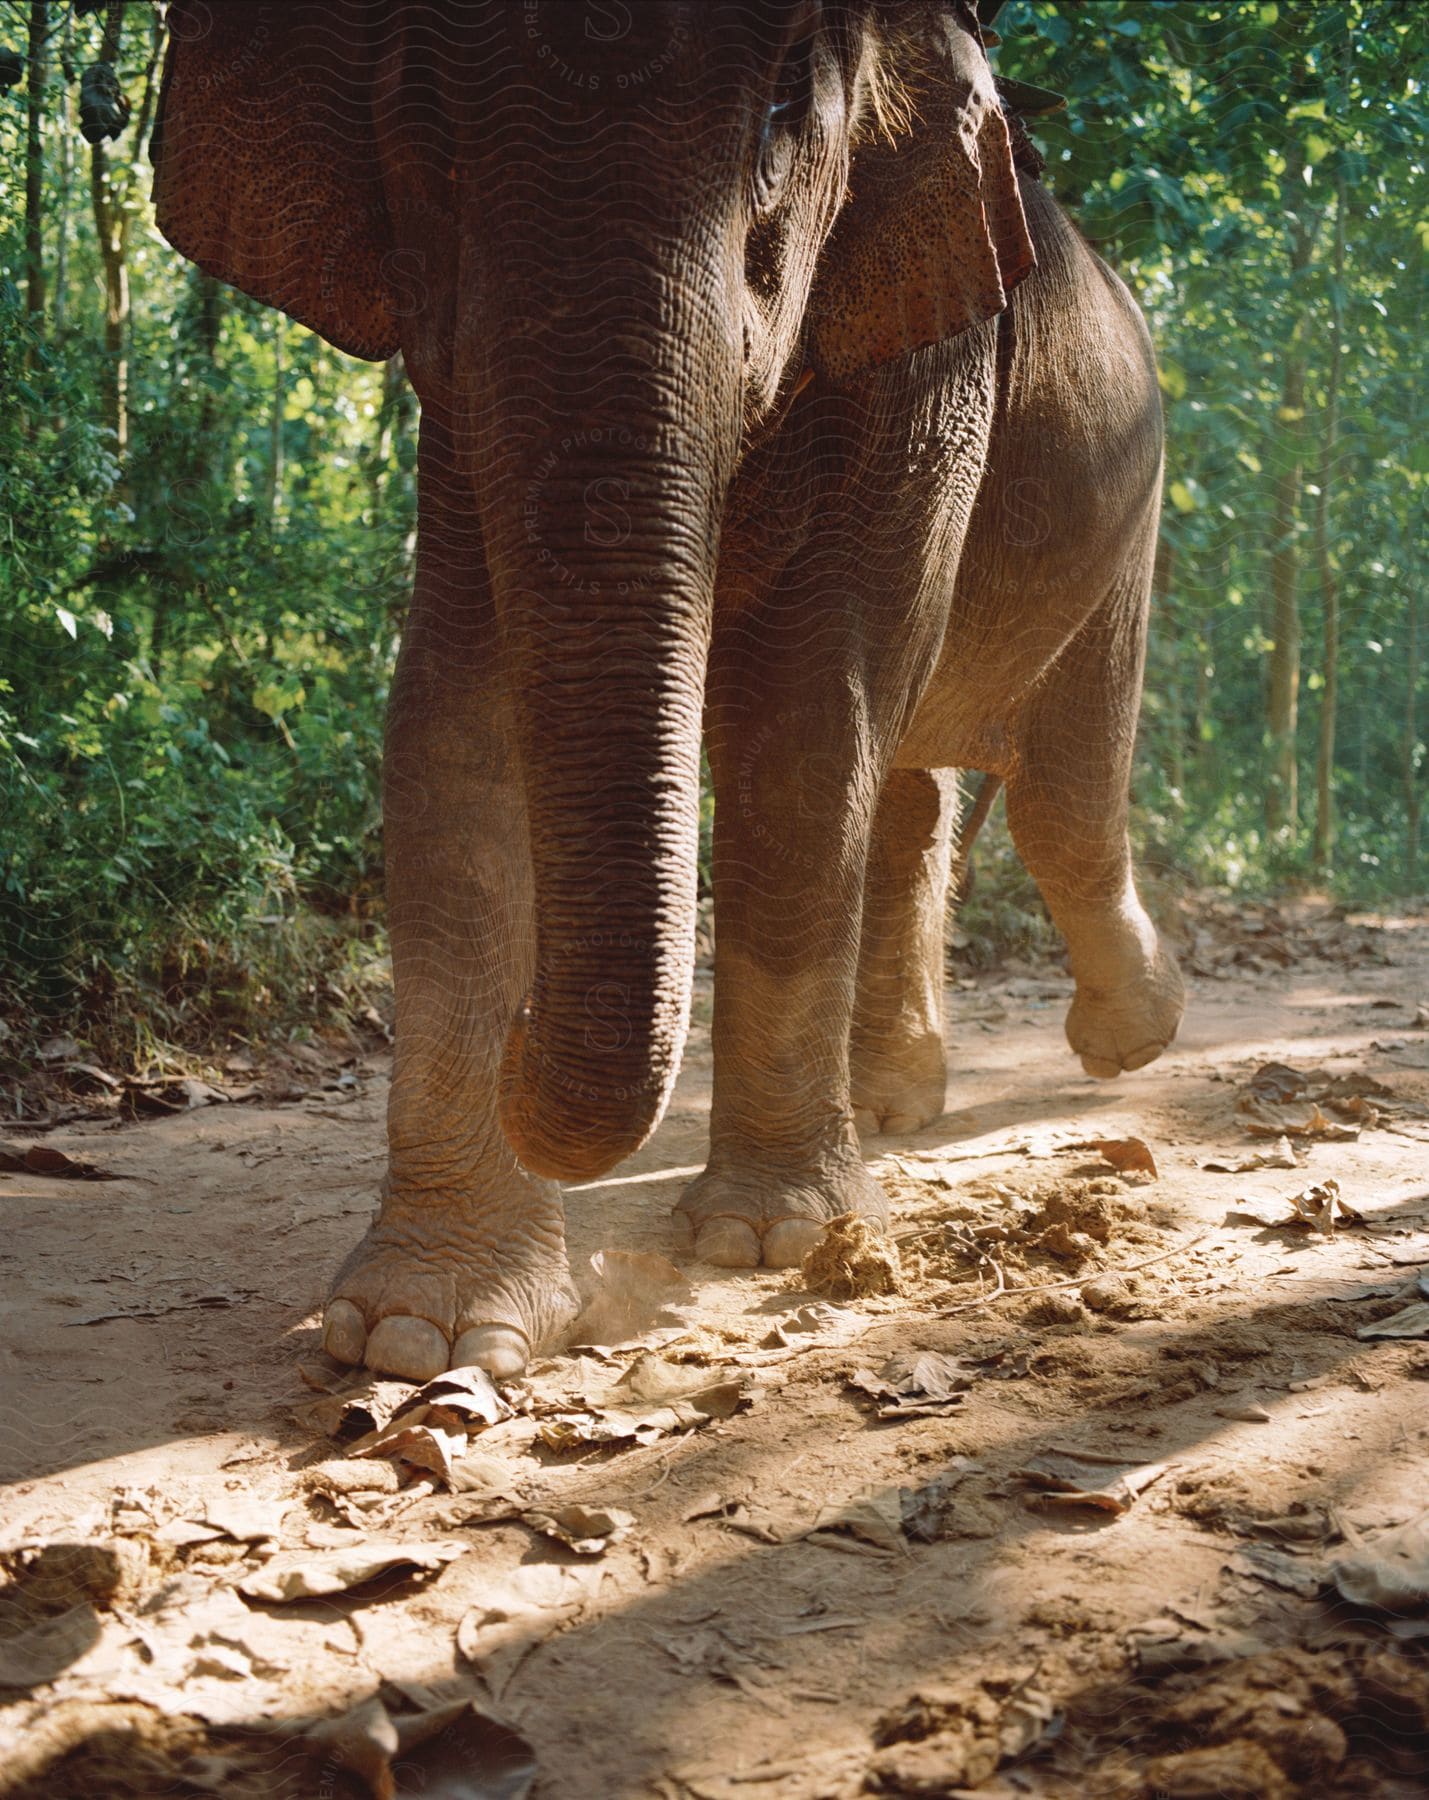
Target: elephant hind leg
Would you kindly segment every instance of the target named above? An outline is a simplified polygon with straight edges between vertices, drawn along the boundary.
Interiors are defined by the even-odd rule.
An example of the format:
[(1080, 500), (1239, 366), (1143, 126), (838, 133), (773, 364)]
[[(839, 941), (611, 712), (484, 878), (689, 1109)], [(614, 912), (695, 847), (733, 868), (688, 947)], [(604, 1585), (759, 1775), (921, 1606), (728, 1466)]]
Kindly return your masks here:
[(865, 881), (856, 996), (850, 1045), (851, 1096), (860, 1137), (917, 1130), (943, 1113), (947, 1061), (943, 1036), (944, 923), (956, 789), (955, 772), (893, 769), (884, 781), (873, 825)]
[(1013, 726), (1015, 754), (1006, 782), (1007, 816), (1014, 842), (1067, 944), (1077, 991), (1066, 1022), (1067, 1039), (1088, 1074), (1105, 1079), (1143, 1066), (1158, 1057), (1175, 1036), (1185, 1004), (1182, 980), (1136, 890), (1127, 831), (1130, 771), (1136, 731), (1147, 618), (1147, 579), (1135, 578), (1091, 615), (1030, 698)]

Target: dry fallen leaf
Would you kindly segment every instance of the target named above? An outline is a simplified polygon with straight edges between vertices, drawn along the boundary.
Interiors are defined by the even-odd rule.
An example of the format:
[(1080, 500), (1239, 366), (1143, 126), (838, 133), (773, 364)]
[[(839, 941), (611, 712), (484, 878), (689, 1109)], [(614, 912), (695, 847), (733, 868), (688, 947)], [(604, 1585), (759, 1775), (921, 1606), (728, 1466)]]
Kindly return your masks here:
[(650, 1352), (633, 1363), (614, 1384), (583, 1396), (585, 1409), (559, 1412), (541, 1422), (538, 1435), (550, 1448), (565, 1449), (587, 1443), (618, 1442), (631, 1439), (644, 1445), (667, 1435), (699, 1428), (713, 1418), (727, 1418), (752, 1398), (748, 1374), (734, 1374), (672, 1363)]
[(414, 1400), (414, 1386), (408, 1382), (378, 1377), (359, 1376), (338, 1389), (298, 1410), (297, 1416), (310, 1428), (337, 1440), (363, 1436), (381, 1428)]
[(904, 1547), (902, 1491), (896, 1486), (866, 1488), (846, 1499), (825, 1504), (802, 1535), (813, 1541), (844, 1534), (882, 1550)]
[(193, 1543), (224, 1537), (243, 1543), (255, 1544), (280, 1538), (282, 1517), (292, 1502), (264, 1500), (252, 1495), (239, 1494), (217, 1497), (187, 1515), (171, 1521), (155, 1533), (159, 1541), (178, 1544)]
[(630, 1512), (615, 1508), (604, 1509), (572, 1504), (552, 1511), (534, 1510), (521, 1514), (522, 1521), (531, 1528), (555, 1539), (578, 1554), (592, 1556), (602, 1555), (610, 1546), (626, 1537), (635, 1524), (635, 1516)]
[(495, 1424), (511, 1416), (513, 1410), (503, 1399), (490, 1373), (476, 1365), (450, 1370), (428, 1382), (413, 1396), (414, 1403), (443, 1408), (465, 1420), (472, 1426)]
[(1084, 1506), (1116, 1514), (1127, 1512), (1139, 1494), (1168, 1471), (1170, 1464), (1127, 1465), (1107, 1464), (1100, 1459), (1053, 1451), (1034, 1456), (1025, 1466), (1013, 1472), (1016, 1478), (1039, 1491), (1028, 1497), (1027, 1505), (1045, 1510)]
[(218, 1087), (194, 1077), (157, 1077), (153, 1079), (130, 1077), (125, 1079), (122, 1103), (125, 1111), (132, 1116), (143, 1112), (161, 1114), (178, 1113), (212, 1105), (239, 1103), (261, 1099), (261, 1091), (256, 1084), (227, 1088)]
[(438, 1568), (471, 1550), (470, 1541), (440, 1540), (428, 1542), (368, 1541), (346, 1548), (315, 1552), (299, 1551), (280, 1555), (236, 1583), (239, 1592), (252, 1598), (279, 1603), (345, 1591), (358, 1587), (391, 1570), (408, 1567), (424, 1571)]
[(305, 1737), (310, 1754), (327, 1772), (335, 1766), (363, 1781), (373, 1800), (396, 1800), (399, 1795), (420, 1793), (424, 1800), (524, 1800), (536, 1775), (536, 1762), (530, 1744), (511, 1728), (483, 1714), (470, 1702), (460, 1700), (407, 1715), (390, 1716), (380, 1697), (375, 1694), (345, 1714), (309, 1730)]
[(1354, 1604), (1395, 1612), (1422, 1614), (1429, 1610), (1429, 1510), (1407, 1523), (1385, 1531), (1331, 1564), (1329, 1574), (1340, 1594)]
[(1409, 1339), (1429, 1336), (1429, 1302), (1417, 1302), (1384, 1319), (1360, 1328), (1356, 1335), (1363, 1340), (1378, 1338), (1397, 1339)]
[(868, 1328), (869, 1322), (864, 1316), (848, 1308), (841, 1308), (824, 1300), (804, 1304), (778, 1321), (760, 1342), (760, 1348), (811, 1348), (816, 1341), (827, 1346), (845, 1342)]
[[(457, 1467), (468, 1452), (470, 1437), (488, 1426), (511, 1416), (512, 1409), (501, 1396), (489, 1372), (474, 1366), (452, 1370), (426, 1383), (381, 1425), (348, 1445), (347, 1454), (353, 1458), (384, 1458), (434, 1474), (452, 1489), (461, 1486)], [(317, 1402), (311, 1412), (331, 1403)]]
[(1302, 1071), (1273, 1062), (1258, 1069), (1236, 1104), (1246, 1129), (1252, 1136), (1309, 1136), (1334, 1140), (1349, 1140), (1358, 1136), (1361, 1128), (1377, 1125), (1385, 1112), (1419, 1111), (1397, 1098), (1386, 1085), (1362, 1073), (1334, 1075), (1322, 1070)]
[(486, 1585), (481, 1600), (462, 1617), (455, 1636), (460, 1655), (480, 1668), (493, 1697), (498, 1698), (520, 1662), (546, 1638), (577, 1617), (594, 1593), (601, 1574), (594, 1565), (578, 1567), (546, 1562), (521, 1565)]
[(1226, 1566), (1232, 1573), (1246, 1575), (1304, 1598), (1311, 1598), (1319, 1593), (1325, 1582), (1316, 1561), (1265, 1545), (1247, 1544), (1237, 1549)]
[(314, 1757), (321, 1759), (324, 1768), (335, 1767), (363, 1782), (375, 1800), (394, 1800), (397, 1791), (391, 1763), (400, 1750), (397, 1730), (379, 1697), (375, 1693), (340, 1716), (322, 1721), (307, 1732), (307, 1744)]
[(1289, 1198), (1295, 1220), (1303, 1220), (1325, 1235), (1332, 1235), (1338, 1222), (1363, 1225), (1363, 1215), (1343, 1201), (1338, 1182), (1331, 1178), (1321, 1183), (1314, 1184)]
[(1329, 1119), (1316, 1102), (1307, 1100), (1281, 1104), (1261, 1101), (1250, 1096), (1239, 1105), (1245, 1130), (1250, 1136), (1279, 1138), (1284, 1135), (1350, 1142), (1359, 1136), (1361, 1126)]
[(1144, 1140), (1135, 1137), (1120, 1139), (1095, 1139), (1082, 1141), (1072, 1147), (1079, 1149), (1089, 1149), (1098, 1152), (1111, 1167), (1120, 1173), (1146, 1173), (1156, 1179), (1158, 1171), (1153, 1153)]
[(1198, 1166), (1209, 1172), (1236, 1173), (1249, 1172), (1263, 1168), (1298, 1168), (1300, 1163), (1289, 1138), (1282, 1135), (1269, 1150), (1252, 1152), (1238, 1157), (1225, 1156), (1202, 1159)]
[(885, 1419), (945, 1415), (962, 1405), (976, 1378), (960, 1358), (941, 1352), (896, 1352), (876, 1374), (863, 1367), (847, 1376), (848, 1384), (874, 1397), (878, 1402), (878, 1418)]
[(1296, 1194), (1274, 1199), (1238, 1199), (1228, 1212), (1227, 1219), (1246, 1218), (1272, 1229), (1301, 1226), (1317, 1230), (1326, 1236), (1333, 1235), (1337, 1225), (1364, 1225), (1364, 1216), (1342, 1199), (1338, 1183), (1331, 1177), (1321, 1183), (1316, 1183)]
[(967, 1501), (956, 1492), (968, 1477), (982, 1472), (982, 1465), (961, 1455), (946, 1458), (938, 1475), (916, 1488), (900, 1489), (903, 1528), (906, 1538), (915, 1543), (931, 1543), (954, 1537), (988, 1535), (991, 1521), (985, 1516), (979, 1503)]
[(446, 1429), (439, 1421), (427, 1419), (436, 1409), (423, 1407), (412, 1413), (405, 1413), (349, 1448), (348, 1455), (353, 1458), (382, 1458), (438, 1476), (450, 1489), (456, 1487), (456, 1465), (468, 1448), (468, 1435), (464, 1429)]
[(52, 1146), (40, 1144), (21, 1146), (0, 1140), (0, 1172), (26, 1173), (47, 1178), (98, 1181), (120, 1180), (125, 1177), (89, 1162), (72, 1157)]

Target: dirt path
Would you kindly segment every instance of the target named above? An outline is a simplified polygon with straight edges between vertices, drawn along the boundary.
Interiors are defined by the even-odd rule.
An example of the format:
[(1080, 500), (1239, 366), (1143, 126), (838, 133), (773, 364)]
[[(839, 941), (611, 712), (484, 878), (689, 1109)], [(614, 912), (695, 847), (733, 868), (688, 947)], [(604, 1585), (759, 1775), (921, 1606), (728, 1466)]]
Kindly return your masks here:
[[(333, 1265), (361, 1231), (381, 1166), (385, 1073), (291, 1105), (211, 1107), (137, 1126), (79, 1125), (42, 1140), (122, 1175), (103, 1183), (4, 1174), (0, 1792), (382, 1794), (386, 1752), (373, 1714), (325, 1751), (300, 1752), (301, 1722), (382, 1693), (393, 1718), (446, 1699), (475, 1700), (534, 1749), (542, 1797), (770, 1795), (771, 1800), (874, 1792), (1185, 1796), (1425, 1793), (1424, 1604), (1386, 1621), (1323, 1584), (1335, 1563), (1415, 1518), (1426, 1505), (1429, 1347), (1357, 1333), (1425, 1297), (1413, 1283), (1429, 1267), (1429, 920), (1389, 920), (1287, 969), (1201, 950), (1184, 1034), (1174, 1056), (1108, 1086), (1082, 1077), (1064, 1047), (1059, 975), (982, 979), (953, 993), (951, 1112), (918, 1136), (876, 1147), (897, 1208), (904, 1292), (839, 1303), (774, 1329), (813, 1297), (785, 1276), (685, 1269), (693, 1287), (643, 1347), (567, 1356), (533, 1370), (522, 1411), (476, 1434), (455, 1495), (436, 1477), (401, 1491), (338, 1491), (341, 1449), (307, 1412), (324, 1380), (315, 1310)], [(574, 1265), (589, 1289), (597, 1250), (680, 1256), (668, 1208), (704, 1158), (707, 1032), (697, 1035), (671, 1114), (646, 1152), (568, 1205)], [(1198, 1165), (1270, 1149), (1236, 1104), (1263, 1063), (1353, 1076), (1320, 1116), (1358, 1137), (1299, 1141), (1304, 1167), (1217, 1174)], [(376, 1541), (450, 1546), (450, 1560), (319, 1598), (277, 1603), (233, 1590), (271, 1560)], [(1328, 1234), (1237, 1212), (1333, 1178), (1366, 1221)], [(599, 1556), (578, 1556), (522, 1520), (577, 1504), (625, 1510), (635, 1523)], [(398, 1792), (462, 1796), (524, 1792), (433, 1773), (484, 1729), (464, 1715), (418, 1753)], [(583, 1442), (607, 1389), (642, 1356), (647, 1389), (638, 1438)], [(1078, 1451), (1082, 1466), (1042, 1464), (1074, 1486), (1105, 1488), (1134, 1472), (1109, 1501), (1050, 1500), (1017, 1471)], [(1139, 1137), (1154, 1150), (1158, 1176), (1116, 1174), (1078, 1141)], [(1138, 1274), (969, 1306), (995, 1284), (1087, 1281), (1156, 1258)], [(693, 1399), (653, 1414), (649, 1380), (692, 1384)], [(393, 1462), (341, 1465), (392, 1486)], [(913, 1370), (885, 1367), (899, 1352), (941, 1353)]]

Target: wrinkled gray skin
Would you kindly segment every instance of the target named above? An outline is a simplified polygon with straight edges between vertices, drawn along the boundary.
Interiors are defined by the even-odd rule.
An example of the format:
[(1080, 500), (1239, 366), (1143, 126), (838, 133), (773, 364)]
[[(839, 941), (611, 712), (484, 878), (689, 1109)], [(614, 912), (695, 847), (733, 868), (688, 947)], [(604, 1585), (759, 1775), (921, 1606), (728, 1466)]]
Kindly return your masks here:
[(388, 722), (383, 810), (398, 1012), (388, 1171), (379, 1216), (332, 1285), (324, 1342), (338, 1359), (415, 1378), (473, 1361), (504, 1374), (559, 1337), (574, 1309), (557, 1181), (595, 1178), (640, 1144), (657, 1123), (677, 1070), (691, 994), (701, 722), (716, 790), (714, 1092), (709, 1163), (677, 1209), (697, 1256), (726, 1266), (793, 1265), (836, 1213), (886, 1211), (860, 1156), (860, 1135), (921, 1126), (943, 1110), (942, 926), (956, 767), (1000, 772), (1014, 839), (1068, 943), (1077, 988), (1066, 1031), (1087, 1072), (1108, 1077), (1151, 1061), (1176, 1032), (1182, 988), (1133, 887), (1125, 821), (1161, 474), (1160, 413), (1150, 344), (1134, 303), (1033, 180), (1016, 181), (983, 50), (955, 4), (506, 5), (342, 0), (271, 7), (177, 0), (156, 161), (159, 222), (184, 253), (361, 355), (402, 353), (422, 404), (418, 572)]

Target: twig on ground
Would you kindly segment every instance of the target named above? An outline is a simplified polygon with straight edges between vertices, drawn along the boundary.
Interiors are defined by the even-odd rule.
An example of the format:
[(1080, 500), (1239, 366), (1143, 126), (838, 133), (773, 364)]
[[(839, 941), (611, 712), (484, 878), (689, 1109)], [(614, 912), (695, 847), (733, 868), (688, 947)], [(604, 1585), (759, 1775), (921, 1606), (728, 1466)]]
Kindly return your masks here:
[(948, 1317), (989, 1304), (1003, 1297), (1016, 1296), (1030, 1297), (1047, 1292), (1083, 1287), (1092, 1281), (1108, 1275), (1124, 1275), (1136, 1273), (1195, 1247), (1212, 1234), (1209, 1229), (1154, 1256), (1133, 1264), (1096, 1270), (1068, 1279), (1022, 1287), (1008, 1287), (1003, 1281), (993, 1294), (981, 1296), (942, 1310), (935, 1316)]
[(964, 1305), (973, 1306), (991, 1303), (1007, 1291), (1005, 1273), (1002, 1264), (974, 1239), (946, 1223), (918, 1231), (895, 1235), (894, 1241), (899, 1244), (918, 1241), (937, 1235), (951, 1239), (973, 1255), (979, 1262), (991, 1268), (995, 1274), (997, 1285), (991, 1293), (984, 1294)]

